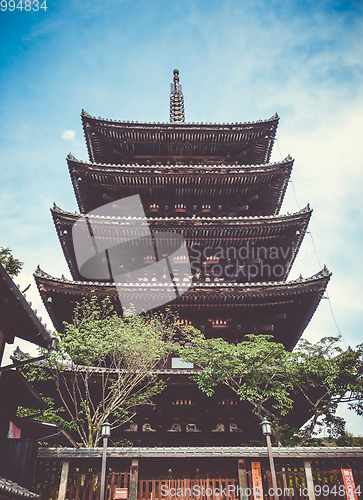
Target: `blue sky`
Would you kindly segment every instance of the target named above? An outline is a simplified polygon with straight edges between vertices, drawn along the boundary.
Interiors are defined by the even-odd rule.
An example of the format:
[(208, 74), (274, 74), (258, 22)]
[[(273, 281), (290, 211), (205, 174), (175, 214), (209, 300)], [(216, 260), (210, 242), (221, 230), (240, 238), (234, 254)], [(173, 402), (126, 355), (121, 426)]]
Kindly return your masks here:
[[(47, 0), (47, 11), (0, 11), (0, 172), (0, 246), (10, 246), (17, 258), (26, 263), (17, 281), (24, 287), (32, 283), (27, 296), (44, 319), (46, 315), (31, 275), (39, 263), (46, 273), (69, 276), (48, 209), (56, 202), (64, 210), (77, 210), (65, 160), (69, 152), (81, 159), (88, 159), (80, 119), (82, 107), (92, 115), (131, 121), (168, 121), (170, 86), (173, 68), (179, 68), (184, 93), (187, 122), (225, 122), (248, 121), (268, 118), (277, 112), (281, 117), (272, 160), (277, 161), (289, 154), (296, 159), (292, 179), (297, 201), (291, 183), (281, 213), (293, 212), (309, 203), (315, 211), (310, 225), (321, 267), (308, 234), (290, 277), (309, 276), (326, 264), (333, 274), (328, 290), (335, 317), (347, 345), (355, 346), (363, 341), (362, 301), (363, 297), (362, 274), (363, 169), (361, 150), (363, 123), (363, 7), (362, 1), (232, 0), (108, 0)], [(323, 300), (305, 335), (310, 340), (338, 333), (327, 300)], [(362, 418), (349, 416), (348, 430), (361, 434)]]

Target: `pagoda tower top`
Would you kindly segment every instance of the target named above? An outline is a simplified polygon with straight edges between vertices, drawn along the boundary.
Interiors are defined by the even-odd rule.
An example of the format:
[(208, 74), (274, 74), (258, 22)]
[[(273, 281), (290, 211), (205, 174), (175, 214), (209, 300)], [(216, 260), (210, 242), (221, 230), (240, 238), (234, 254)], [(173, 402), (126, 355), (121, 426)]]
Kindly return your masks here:
[(184, 104), (184, 100), (183, 96), (182, 89), (179, 83), (179, 70), (175, 68), (174, 72), (173, 84), (171, 84), (170, 107), (170, 123), (185, 123)]

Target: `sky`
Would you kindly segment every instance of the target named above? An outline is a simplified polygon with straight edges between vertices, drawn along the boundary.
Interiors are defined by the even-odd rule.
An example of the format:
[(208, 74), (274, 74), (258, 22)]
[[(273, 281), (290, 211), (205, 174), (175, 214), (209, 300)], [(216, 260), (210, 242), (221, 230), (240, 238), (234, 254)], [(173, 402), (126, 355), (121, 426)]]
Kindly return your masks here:
[[(31, 284), (26, 296), (50, 328), (51, 323), (40, 300), (32, 275), (37, 265), (53, 276), (70, 276), (49, 211), (54, 202), (65, 210), (76, 211), (77, 207), (65, 159), (70, 151), (77, 159), (88, 160), (80, 117), (82, 108), (94, 116), (118, 120), (169, 122), (169, 96), (174, 68), (178, 68), (184, 95), (186, 122), (244, 122), (270, 118), (277, 111), (280, 121), (271, 161), (279, 161), (289, 154), (296, 160), (281, 213), (292, 213), (310, 203), (314, 211), (307, 234), (289, 278), (307, 277), (319, 271), (325, 263), (333, 274), (326, 295), (303, 335), (314, 342), (325, 336), (342, 334), (342, 348), (363, 343), (362, 301), (363, 297), (362, 271), (363, 173), (362, 155), (363, 105), (363, 1), (292, 0), (50, 0), (35, 12), (37, 2), (28, 0), (31, 10), (10, 9), (13, 2), (1, 1), (0, 23), (0, 246), (9, 247), (24, 264), (22, 272), (15, 280), (22, 289)], [(363, 419), (342, 408), (340, 413), (348, 419), (347, 429), (356, 435), (363, 434)], [(16, 340), (7, 354), (19, 344), (29, 352), (32, 348)]]

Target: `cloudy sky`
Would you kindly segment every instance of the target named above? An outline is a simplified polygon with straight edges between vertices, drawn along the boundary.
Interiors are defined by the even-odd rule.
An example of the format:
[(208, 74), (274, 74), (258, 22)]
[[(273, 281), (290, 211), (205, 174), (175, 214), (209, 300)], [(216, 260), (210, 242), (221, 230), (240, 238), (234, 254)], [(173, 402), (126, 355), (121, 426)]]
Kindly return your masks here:
[[(363, 124), (363, 3), (359, 0), (177, 0), (47, 0), (47, 10), (10, 11), (11, 3), (2, 2), (0, 14), (0, 115), (0, 246), (9, 246), (16, 257), (25, 263), (22, 273), (16, 280), (23, 288), (32, 283), (26, 296), (50, 326), (31, 275), (38, 264), (49, 274), (70, 276), (59, 245), (49, 211), (54, 201), (64, 210), (77, 210), (65, 159), (69, 152), (80, 159), (88, 159), (80, 119), (81, 108), (92, 115), (130, 121), (168, 121), (170, 85), (174, 68), (178, 68), (184, 93), (187, 122), (231, 122), (267, 119), (277, 112), (281, 118), (272, 160), (276, 162), (289, 154), (295, 158), (294, 172), (281, 213), (293, 212), (309, 203), (314, 210), (310, 228), (290, 278), (315, 274), (325, 263), (334, 274), (328, 289), (330, 300), (324, 299), (304, 335), (310, 340), (342, 332), (345, 347), (363, 342), (362, 307), (363, 296), (362, 275), (363, 169), (361, 152)], [(348, 430), (361, 434), (362, 418), (349, 416)]]

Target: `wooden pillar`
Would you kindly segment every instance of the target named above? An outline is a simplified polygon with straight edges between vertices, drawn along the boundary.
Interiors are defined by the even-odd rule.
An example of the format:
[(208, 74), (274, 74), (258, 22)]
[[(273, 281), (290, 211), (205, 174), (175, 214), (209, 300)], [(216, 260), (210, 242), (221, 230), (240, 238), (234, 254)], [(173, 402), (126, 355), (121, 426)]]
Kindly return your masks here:
[(129, 489), (130, 487), (130, 492), (129, 499), (132, 500), (137, 500), (138, 492), (138, 461), (137, 459), (133, 459), (131, 464), (130, 473), (130, 484)]
[(315, 495), (313, 478), (312, 473), (310, 460), (306, 459), (304, 461), (305, 476), (306, 478), (306, 483), (308, 491), (308, 494), (309, 500), (315, 500)]
[[(282, 495), (291, 498), (291, 494), (290, 489), (288, 486), (286, 475), (286, 471), (285, 467), (283, 467), (281, 468), (282, 474), (282, 479), (284, 495)], [(286, 491), (286, 495), (285, 493)]]
[(58, 500), (65, 500), (66, 496), (67, 489), (67, 485), (69, 469), (70, 461), (68, 460), (63, 461), (63, 462), (61, 474), (60, 485), (59, 489)]

